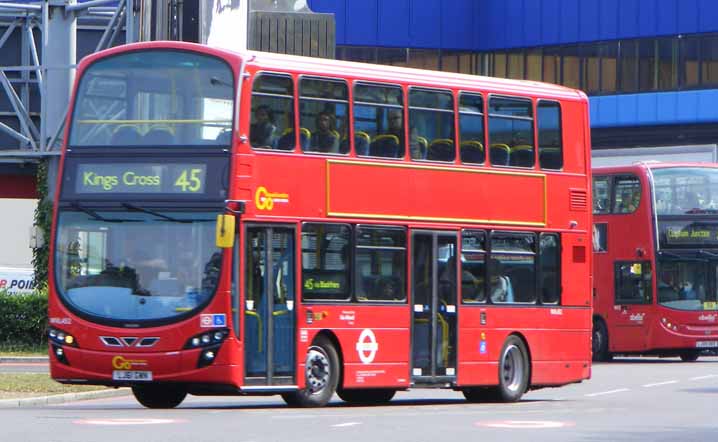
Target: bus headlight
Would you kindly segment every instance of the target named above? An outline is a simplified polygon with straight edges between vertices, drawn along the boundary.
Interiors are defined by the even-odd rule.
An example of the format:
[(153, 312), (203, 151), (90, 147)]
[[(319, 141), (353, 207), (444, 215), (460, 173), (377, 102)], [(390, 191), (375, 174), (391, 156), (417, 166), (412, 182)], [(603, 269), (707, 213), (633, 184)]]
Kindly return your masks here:
[(60, 345), (67, 345), (77, 347), (77, 342), (74, 336), (61, 330), (53, 328), (49, 328), (48, 334), (49, 340), (53, 343)]
[(229, 329), (218, 329), (220, 330), (215, 330), (196, 335), (190, 338), (185, 345), (183, 349), (188, 349), (201, 348), (215, 345), (220, 344), (228, 337), (229, 333)]

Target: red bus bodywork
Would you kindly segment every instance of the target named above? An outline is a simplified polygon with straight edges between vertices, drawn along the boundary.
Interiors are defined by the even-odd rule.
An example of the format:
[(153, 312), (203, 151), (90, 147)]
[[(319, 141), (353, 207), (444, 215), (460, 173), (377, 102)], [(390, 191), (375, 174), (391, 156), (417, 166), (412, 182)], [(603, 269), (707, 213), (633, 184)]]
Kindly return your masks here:
[[(640, 354), (666, 356), (678, 356), (687, 361), (694, 361), (703, 349), (718, 347), (718, 318), (715, 300), (715, 280), (708, 276), (709, 290), (687, 310), (681, 306), (681, 290), (678, 286), (678, 274), (695, 273), (687, 263), (699, 260), (709, 266), (715, 255), (715, 243), (709, 238), (714, 211), (695, 208), (673, 213), (661, 208), (661, 192), (677, 199), (678, 191), (674, 182), (657, 192), (654, 177), (680, 170), (716, 172), (715, 164), (645, 162), (627, 166), (594, 168), (594, 233), (603, 239), (595, 238), (594, 257), (594, 360), (608, 360), (615, 354)], [(616, 209), (619, 190), (610, 190), (606, 197), (614, 201), (602, 208), (597, 204), (596, 182), (611, 183), (610, 188), (616, 188), (618, 180), (635, 183), (641, 194), (639, 204), (622, 213)], [(640, 299), (622, 299), (618, 293), (621, 263), (628, 265), (641, 263), (640, 272), (645, 278), (645, 292)], [(690, 184), (703, 194), (711, 194), (711, 185), (704, 183)], [(675, 239), (667, 239), (666, 229), (671, 229)], [(639, 271), (637, 267), (628, 271), (638, 277)], [(663, 279), (671, 283), (671, 288)]]
[[(320, 334), (336, 347), (342, 370), (338, 388), (379, 388), (399, 390), (424, 384), (412, 380), (412, 280), (407, 276), (407, 301), (397, 304), (302, 301), (301, 259), (296, 251), (295, 301), (289, 311), (296, 323), (293, 338), (296, 370), (289, 385), (249, 384), (245, 374), (245, 327), (249, 316), (245, 299), (246, 259), (239, 259), (239, 293), (232, 292), (233, 260), (247, 256), (247, 226), (282, 226), (293, 230), (296, 244), (301, 244), (302, 222), (399, 226), (411, 232), (442, 232), (460, 238), (462, 229), (498, 229), (516, 232), (557, 232), (561, 238), (560, 302), (554, 305), (515, 305), (467, 304), (457, 301), (457, 366), (451, 379), (440, 384), (453, 389), (498, 385), (501, 351), (509, 336), (517, 336), (526, 346), (530, 362), (529, 389), (579, 382), (590, 377), (591, 285), (590, 139), (586, 96), (578, 91), (541, 83), (517, 81), (261, 53), (232, 53), (197, 45), (172, 42), (154, 42), (123, 46), (89, 56), (78, 66), (78, 84), (86, 69), (96, 61), (125, 52), (162, 49), (196, 52), (218, 57), (230, 64), (239, 87), (235, 126), (232, 132), (229, 199), (244, 202), (244, 212), (237, 217), (238, 241), (223, 252), (222, 271), (216, 294), (200, 313), (177, 322), (149, 328), (130, 328), (97, 324), (72, 312), (58, 297), (56, 278), (50, 278), (49, 325), (75, 337), (77, 345), (64, 346), (64, 363), (51, 351), (51, 375), (60, 382), (134, 386), (138, 383), (112, 380), (114, 370), (151, 370), (153, 382), (185, 386), (192, 394), (269, 394), (305, 388), (305, 356)], [(563, 170), (481, 166), (411, 162), (408, 158), (389, 160), (359, 158), (353, 150), (347, 155), (303, 155), (299, 149), (286, 152), (252, 149), (248, 141), (252, 102), (252, 79), (261, 72), (276, 72), (291, 75), (295, 82), (301, 75), (396, 84), (406, 91), (411, 86), (449, 90), (456, 96), (461, 91), (531, 98), (556, 100), (562, 107)], [(197, 369), (201, 349), (183, 349), (189, 338), (205, 331), (203, 319), (216, 314), (226, 315), (229, 334), (212, 364)], [(160, 337), (159, 343), (149, 351), (129, 345), (110, 349), (100, 341), (103, 336), (143, 338)], [(50, 274), (54, 274), (55, 259), (51, 259)], [(239, 307), (239, 323), (232, 319)], [(407, 239), (409, 258), (413, 249)]]

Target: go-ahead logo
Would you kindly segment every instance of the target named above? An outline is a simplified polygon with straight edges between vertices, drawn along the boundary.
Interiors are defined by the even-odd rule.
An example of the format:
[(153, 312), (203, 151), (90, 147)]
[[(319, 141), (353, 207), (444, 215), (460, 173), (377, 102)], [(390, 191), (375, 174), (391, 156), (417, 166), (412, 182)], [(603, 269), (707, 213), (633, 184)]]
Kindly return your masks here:
[(147, 360), (139, 360), (127, 359), (122, 356), (115, 356), (112, 360), (112, 365), (114, 369), (121, 370), (129, 370), (136, 366), (142, 366), (147, 365)]
[(260, 210), (266, 210), (271, 211), (274, 207), (275, 203), (289, 203), (289, 195), (285, 193), (275, 193), (269, 192), (265, 187), (261, 186), (256, 189), (255, 195), (255, 206)]

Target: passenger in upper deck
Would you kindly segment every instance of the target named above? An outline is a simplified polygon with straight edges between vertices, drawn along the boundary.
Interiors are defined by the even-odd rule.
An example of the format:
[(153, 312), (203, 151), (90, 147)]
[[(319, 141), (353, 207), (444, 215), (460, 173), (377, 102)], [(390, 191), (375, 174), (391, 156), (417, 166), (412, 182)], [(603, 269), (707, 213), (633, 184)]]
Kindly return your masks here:
[(311, 135), (310, 150), (313, 151), (331, 153), (338, 153), (339, 149), (339, 135), (335, 128), (334, 115), (328, 112), (324, 111), (318, 114), (316, 120), (316, 131)]
[(272, 147), (276, 138), (276, 128), (272, 111), (267, 105), (258, 105), (254, 112), (254, 123), (251, 124), (250, 131), (250, 141), (252, 146), (257, 147)]

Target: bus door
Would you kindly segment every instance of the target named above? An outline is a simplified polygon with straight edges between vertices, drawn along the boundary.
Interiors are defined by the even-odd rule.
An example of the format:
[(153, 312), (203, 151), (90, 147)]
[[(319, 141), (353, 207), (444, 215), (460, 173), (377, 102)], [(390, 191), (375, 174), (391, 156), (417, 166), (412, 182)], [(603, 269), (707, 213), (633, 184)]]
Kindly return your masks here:
[(451, 382), (456, 379), (457, 349), (457, 301), (458, 297), (456, 261), (457, 257), (457, 235), (452, 232), (436, 232), (414, 231), (412, 235), (412, 303), (413, 307), (412, 326), (412, 381), (416, 383), (428, 383)]
[(653, 315), (652, 276), (651, 261), (615, 261), (614, 266), (614, 307), (609, 314), (609, 343), (611, 351), (639, 351), (648, 347), (648, 334)]
[(249, 386), (274, 385), (294, 385), (295, 349), (295, 275), (296, 271), (295, 258), (295, 228), (286, 226), (256, 226), (248, 225), (245, 236), (244, 315), (245, 384)]

